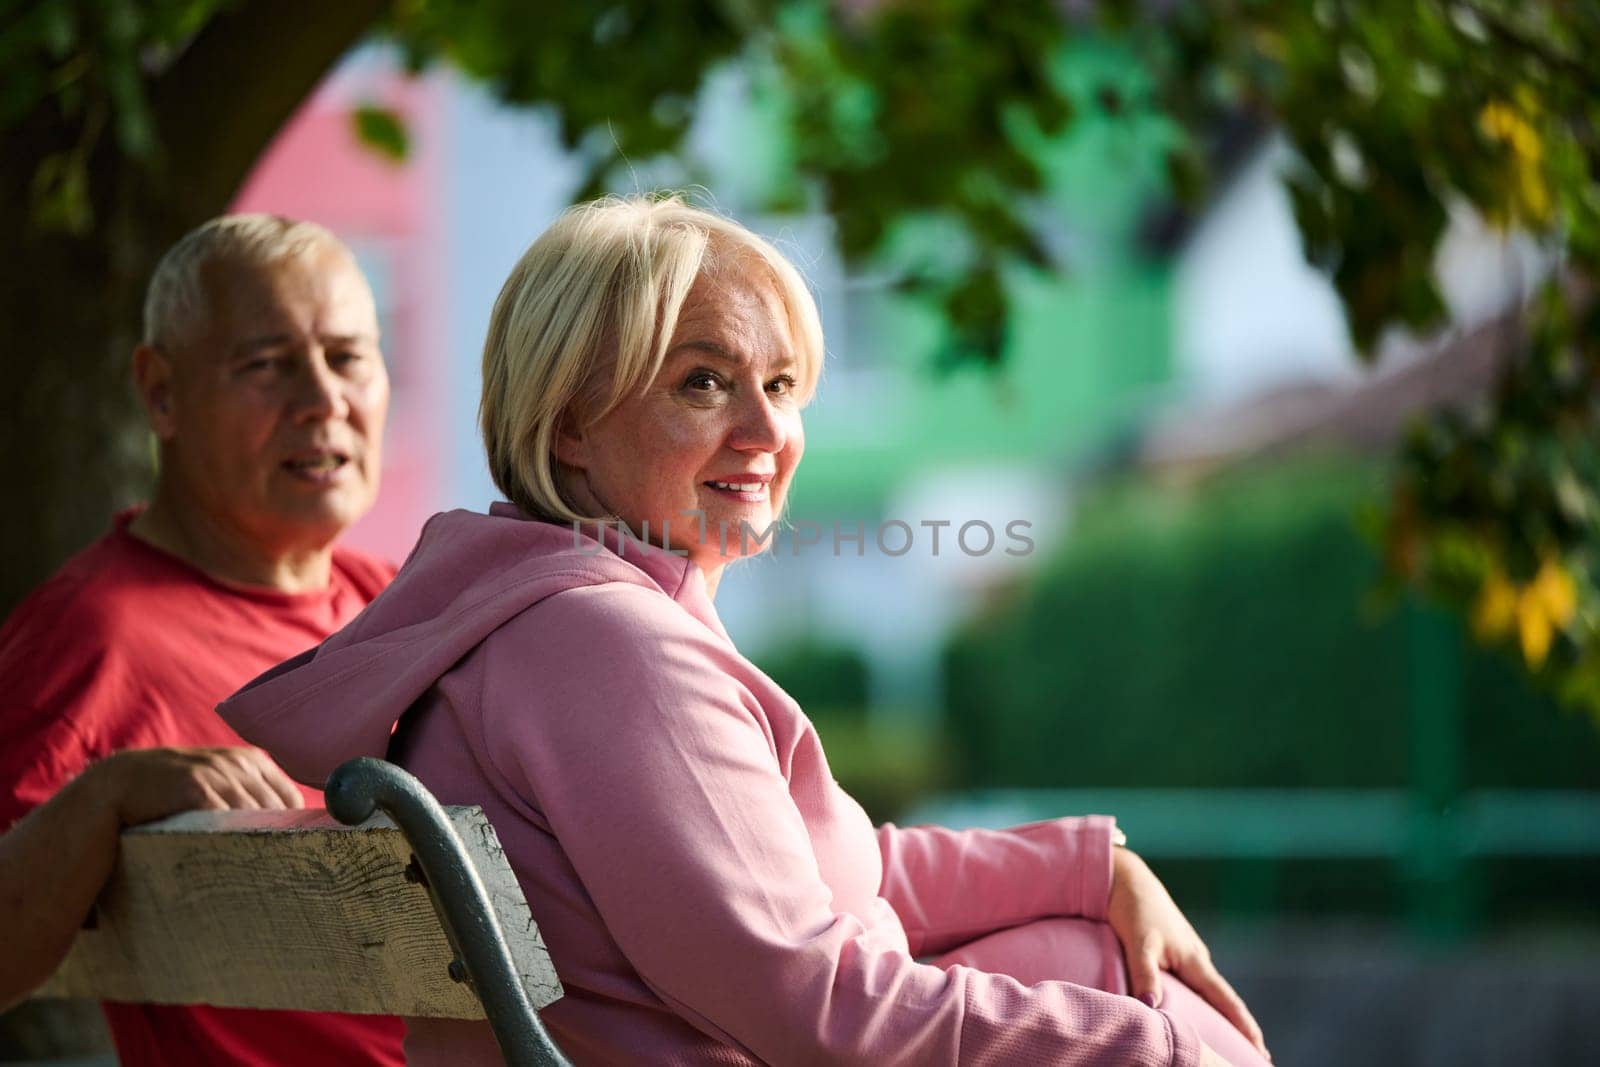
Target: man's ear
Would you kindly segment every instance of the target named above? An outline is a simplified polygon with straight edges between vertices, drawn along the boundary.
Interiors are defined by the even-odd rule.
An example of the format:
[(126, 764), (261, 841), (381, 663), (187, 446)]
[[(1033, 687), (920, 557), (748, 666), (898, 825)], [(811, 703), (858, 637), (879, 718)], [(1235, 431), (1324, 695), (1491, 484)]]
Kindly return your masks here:
[(174, 437), (177, 429), (173, 383), (173, 370), (170, 358), (154, 346), (142, 343), (133, 353), (132, 368), (135, 387), (150, 425), (158, 440), (167, 441)]

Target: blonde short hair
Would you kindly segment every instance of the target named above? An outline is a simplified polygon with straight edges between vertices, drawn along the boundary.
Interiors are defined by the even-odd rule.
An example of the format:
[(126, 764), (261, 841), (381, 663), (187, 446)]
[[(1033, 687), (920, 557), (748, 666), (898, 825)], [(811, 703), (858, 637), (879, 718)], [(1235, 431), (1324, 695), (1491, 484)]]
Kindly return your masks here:
[[(698, 275), (734, 260), (754, 261), (769, 270), (787, 310), (796, 350), (800, 394), (808, 398), (816, 386), (823, 359), (822, 331), (816, 305), (799, 271), (772, 245), (735, 222), (672, 198), (606, 198), (568, 208), (528, 249), (511, 272), (494, 306), (484, 350), (480, 421), (492, 477), (508, 499), (528, 514), (564, 523), (612, 518), (580, 514), (567, 498), (558, 479), (555, 443), (564, 419), (598, 420), (629, 396), (645, 389), (660, 369), (683, 304)], [(600, 380), (609, 364), (609, 381)]]
[(205, 288), (205, 273), (212, 264), (222, 262), (261, 266), (318, 249), (333, 249), (355, 260), (352, 253), (334, 234), (318, 224), (270, 214), (234, 214), (217, 217), (190, 231), (166, 252), (155, 269), (145, 296), (143, 341), (148, 345), (171, 348), (182, 344), (207, 322), (208, 304)]

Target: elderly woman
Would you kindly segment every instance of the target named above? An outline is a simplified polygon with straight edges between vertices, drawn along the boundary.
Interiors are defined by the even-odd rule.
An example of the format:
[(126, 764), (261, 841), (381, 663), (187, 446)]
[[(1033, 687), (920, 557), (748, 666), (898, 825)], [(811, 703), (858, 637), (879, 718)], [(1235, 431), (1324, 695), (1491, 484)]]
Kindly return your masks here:
[[(801, 413), (817, 382), (824, 349), (816, 307), (797, 271), (767, 243), (732, 222), (670, 200), (607, 200), (570, 209), (524, 254), (499, 295), (485, 348), (482, 423), (492, 473), (510, 503), (434, 517), (390, 589), (322, 647), (266, 675), (222, 707), (225, 718), (301, 780), (317, 783), (348, 757), (384, 753), (419, 776), (445, 803), (483, 805), (499, 833), (567, 992), (543, 1017), (555, 1040), (579, 1064), (1261, 1064), (1260, 1033), (1160, 884), (1102, 817), (1067, 818), (996, 832), (874, 826), (833, 779), (817, 736), (800, 707), (734, 648), (711, 603), (721, 575), (780, 514), (804, 447)], [(413, 1020), (407, 1049), (414, 1062), (494, 1062), (496, 1049), (485, 1024)]]

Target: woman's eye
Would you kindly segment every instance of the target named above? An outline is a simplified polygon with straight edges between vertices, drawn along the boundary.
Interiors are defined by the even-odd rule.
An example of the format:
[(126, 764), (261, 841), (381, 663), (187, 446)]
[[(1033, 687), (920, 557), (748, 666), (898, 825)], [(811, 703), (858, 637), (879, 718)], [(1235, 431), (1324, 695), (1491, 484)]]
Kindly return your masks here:
[(717, 390), (721, 385), (720, 379), (713, 373), (706, 371), (698, 371), (693, 373), (686, 379), (685, 386), (692, 391), (709, 392)]
[(794, 391), (797, 385), (796, 379), (791, 375), (783, 374), (769, 382), (767, 387), (769, 391), (779, 395), (789, 395)]

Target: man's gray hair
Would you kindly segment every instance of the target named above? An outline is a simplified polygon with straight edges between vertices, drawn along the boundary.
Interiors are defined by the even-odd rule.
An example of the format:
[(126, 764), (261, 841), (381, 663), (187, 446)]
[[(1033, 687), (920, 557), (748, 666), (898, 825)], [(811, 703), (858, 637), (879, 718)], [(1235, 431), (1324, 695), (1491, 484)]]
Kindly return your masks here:
[(208, 309), (203, 277), (208, 266), (221, 261), (253, 266), (264, 265), (320, 248), (336, 249), (350, 256), (349, 250), (333, 233), (318, 224), (270, 214), (235, 214), (216, 217), (186, 234), (160, 260), (151, 279), (145, 299), (143, 340), (148, 345), (169, 347), (182, 343), (196, 327), (205, 324)]

